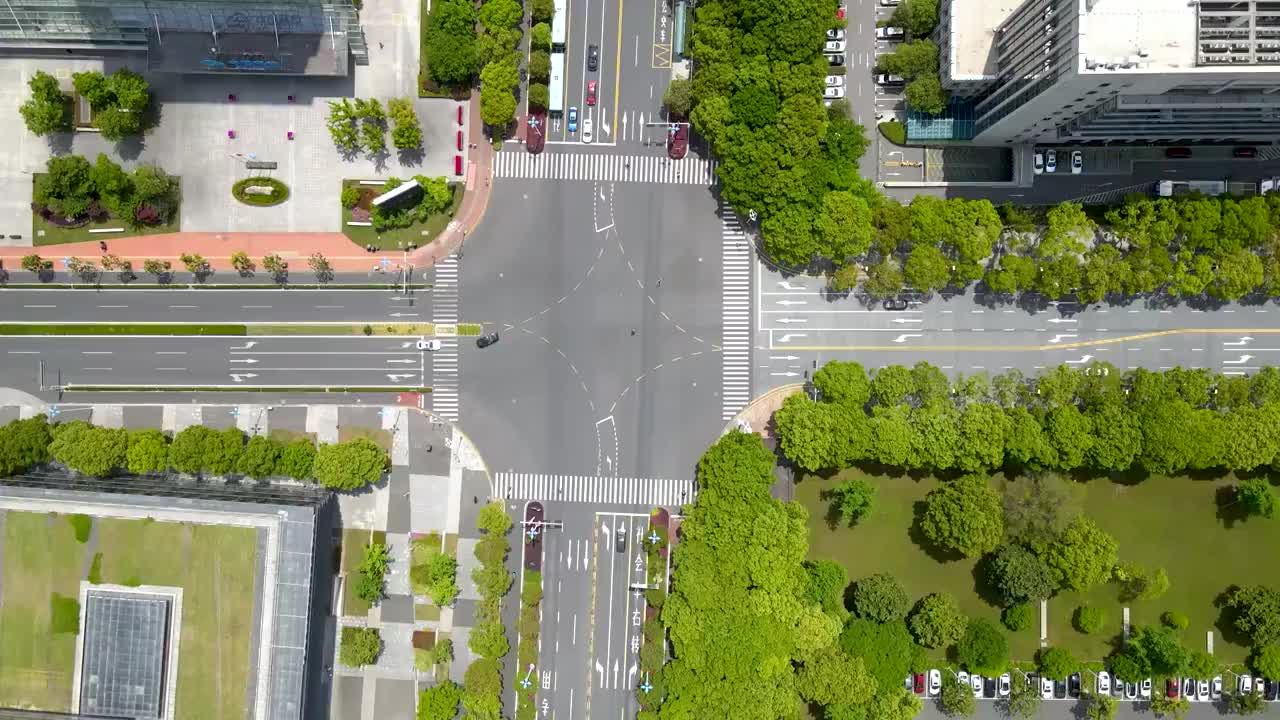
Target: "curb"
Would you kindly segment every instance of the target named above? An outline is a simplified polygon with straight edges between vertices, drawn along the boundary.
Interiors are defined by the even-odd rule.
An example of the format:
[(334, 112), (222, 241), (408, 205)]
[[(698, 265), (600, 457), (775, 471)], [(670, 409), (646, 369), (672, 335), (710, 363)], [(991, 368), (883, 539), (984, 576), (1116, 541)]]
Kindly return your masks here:
[[(779, 395), (789, 396), (798, 392), (802, 393), (805, 383), (793, 383), (773, 388), (754, 398), (727, 423), (722, 431), (721, 436), (726, 434), (737, 428), (739, 421), (761, 405), (773, 401)], [(766, 438), (762, 428), (753, 428), (753, 432)]]

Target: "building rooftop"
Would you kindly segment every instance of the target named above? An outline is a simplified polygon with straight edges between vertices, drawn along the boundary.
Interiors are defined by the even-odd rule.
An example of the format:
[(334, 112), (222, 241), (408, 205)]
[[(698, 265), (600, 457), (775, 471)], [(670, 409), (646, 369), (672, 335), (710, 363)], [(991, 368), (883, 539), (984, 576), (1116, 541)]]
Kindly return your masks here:
[(1105, 72), (1109, 70), (1136, 70), (1189, 69), (1196, 67), (1197, 8), (1194, 3), (1169, 0), (1081, 0), (1086, 12), (1080, 17), (1079, 50), (1084, 59), (1086, 71)]
[(165, 681), (166, 651), (169, 615), (169, 600), (165, 597), (94, 589), (88, 592), (85, 614), (83, 666), (80, 707), (91, 713), (140, 719), (160, 719), (167, 715), (163, 700)]
[(1025, 0), (950, 0), (950, 37), (951, 57), (943, 63), (949, 62), (953, 80), (973, 80), (995, 77), (997, 70), (994, 43), (995, 32)]

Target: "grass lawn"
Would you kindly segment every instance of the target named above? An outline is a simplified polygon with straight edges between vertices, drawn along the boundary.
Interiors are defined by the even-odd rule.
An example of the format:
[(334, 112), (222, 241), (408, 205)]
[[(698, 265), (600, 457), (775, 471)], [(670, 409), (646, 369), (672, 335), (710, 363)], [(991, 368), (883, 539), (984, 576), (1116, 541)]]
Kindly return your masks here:
[(343, 614), (349, 616), (366, 616), (373, 605), (355, 594), (355, 582), (358, 569), (364, 557), (364, 547), (373, 541), (370, 531), (358, 529), (344, 529), (342, 533), (342, 571), (346, 577), (344, 584)]
[(392, 445), (392, 436), (390, 431), (380, 428), (353, 427), (343, 426), (339, 428), (339, 442), (344, 443), (357, 438), (365, 438), (371, 441), (379, 447), (389, 452)]
[(283, 428), (277, 428), (269, 430), (268, 437), (281, 443), (288, 444), (299, 439), (305, 439), (310, 441), (314, 444), (316, 440), (316, 433), (295, 431)]
[[(1228, 663), (1242, 660), (1249, 652), (1229, 631), (1225, 637), (1213, 599), (1231, 584), (1261, 583), (1275, 586), (1280, 580), (1280, 568), (1273, 568), (1242, 548), (1268, 548), (1280, 545), (1280, 524), (1257, 519), (1227, 529), (1216, 515), (1215, 491), (1232, 480), (1203, 481), (1180, 478), (1153, 478), (1132, 487), (1098, 479), (1089, 483), (1084, 512), (1118, 540), (1121, 560), (1167, 569), (1171, 584), (1169, 592), (1155, 601), (1130, 601), (1131, 623), (1158, 623), (1161, 612), (1175, 610), (1187, 614), (1192, 623), (1182, 635), (1188, 648), (1204, 649), (1207, 631), (1215, 631), (1215, 656)], [(880, 571), (893, 574), (914, 600), (931, 592), (950, 591), (967, 614), (999, 622), (999, 608), (989, 604), (976, 592), (975, 560), (939, 563), (911, 539), (916, 506), (937, 483), (931, 477), (918, 481), (905, 477), (863, 476), (879, 488), (875, 510), (855, 528), (829, 528), (825, 520), (827, 504), (819, 494), (861, 471), (849, 469), (829, 479), (807, 475), (797, 488), (797, 499), (810, 511), (810, 557), (838, 560), (848, 569), (851, 580)], [(1074, 593), (1062, 593), (1049, 600), (1049, 643), (1071, 649), (1082, 660), (1094, 660), (1107, 654), (1121, 626), (1123, 608), (1115, 583), (1093, 589), (1085, 599)], [(1071, 615), (1082, 601), (1105, 610), (1108, 624), (1097, 634), (1085, 636), (1071, 628)], [(1038, 622), (1032, 629), (1009, 635), (1011, 655), (1014, 660), (1030, 659), (1038, 647)]]
[(441, 552), (441, 543), (440, 536), (435, 533), (430, 533), (424, 537), (416, 538), (411, 541), (411, 588), (414, 595), (428, 596), (428, 588), (412, 580), (412, 570), (417, 567), (424, 566), (430, 562), (433, 557)]
[(0, 706), (29, 707), (62, 712), (69, 712), (71, 704), (76, 634), (53, 634), (51, 630), (51, 594), (77, 598), (79, 582), (85, 571), (85, 546), (76, 541), (71, 524), (59, 516), (33, 513), (6, 512), (4, 522), (3, 547), (3, 594), (0, 598)]
[[(256, 566), (256, 532), (250, 529), (147, 521), (147, 520), (94, 519), (104, 583), (170, 585), (184, 587), (177, 685), (177, 713), (184, 718), (215, 720), (245, 717)], [(10, 512), (5, 514), (3, 596), (0, 601), (0, 705), (66, 711), (70, 709), (76, 635), (50, 633), (50, 593), (77, 598), (80, 580), (89, 573), (88, 546), (77, 543), (72, 526), (63, 516)], [(147, 552), (152, 548), (164, 548), (163, 552)]]
[(441, 614), (441, 609), (434, 605), (429, 602), (415, 604), (415, 621), (439, 621)]
[[(186, 718), (239, 718), (245, 716), (253, 621), (257, 540), (257, 532), (248, 528), (132, 520), (98, 519), (99, 548), (104, 554), (102, 572), (104, 582), (178, 586), (184, 588), (176, 699), (179, 716)], [(144, 548), (164, 548), (164, 552), (148, 553)]]
[[(393, 250), (402, 249), (413, 243), (420, 247), (425, 246), (441, 233), (452, 219), (460, 205), (465, 192), (464, 183), (450, 183), (454, 189), (452, 201), (448, 209), (443, 213), (429, 216), (425, 222), (414, 224), (406, 228), (390, 229), (380, 233), (371, 226), (353, 226), (345, 224), (351, 219), (351, 209), (342, 207), (342, 231), (350, 240), (361, 248), (372, 245), (381, 250)], [(343, 180), (343, 187), (352, 186), (371, 189), (380, 194), (381, 186), (361, 186), (356, 180)], [(372, 258), (370, 262), (371, 267), (375, 262)]]

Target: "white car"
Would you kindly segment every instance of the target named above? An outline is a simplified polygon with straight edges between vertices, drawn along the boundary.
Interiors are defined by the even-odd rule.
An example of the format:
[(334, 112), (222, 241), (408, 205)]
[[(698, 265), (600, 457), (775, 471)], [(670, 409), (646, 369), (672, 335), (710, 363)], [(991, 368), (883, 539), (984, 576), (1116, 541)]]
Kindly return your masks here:
[(931, 669), (928, 673), (928, 694), (931, 696), (938, 696), (941, 691), (941, 672), (937, 669)]
[(1044, 153), (1038, 151), (1033, 154), (1033, 168), (1034, 174), (1039, 175), (1043, 173), (1044, 171), (1045, 160)]
[(845, 40), (845, 30), (836, 28), (838, 29), (831, 29), (827, 30), (827, 39), (829, 40), (840, 41)]
[(1055, 173), (1057, 166), (1057, 158), (1056, 151), (1050, 150), (1046, 152), (1045, 159), (1045, 171), (1049, 173)]
[(1211, 680), (1210, 696), (1213, 701), (1217, 701), (1221, 698), (1223, 685), (1222, 676), (1216, 676)]
[(593, 121), (591, 117), (583, 118), (581, 134), (582, 142), (587, 143), (591, 143), (593, 139)]
[(1011, 692), (1011, 675), (1006, 672), (999, 676), (998, 680), (997, 691), (998, 697), (1004, 698), (1009, 696)]
[(1052, 680), (1044, 676), (1040, 676), (1040, 686), (1042, 699), (1052, 699), (1053, 697), (1054, 686)]
[(422, 338), (416, 341), (416, 350), (427, 352), (432, 352), (440, 350), (442, 346), (441, 340), (433, 338), (431, 339)]
[[(1152, 680), (1149, 677), (1141, 682), (1141, 696), (1145, 699), (1150, 699), (1152, 695)], [(1220, 684), (1220, 678), (1219, 680), (1219, 686)]]
[(846, 41), (842, 40), (830, 40), (825, 43), (824, 48), (824, 53), (844, 53), (846, 50)]
[(1081, 151), (1077, 150), (1071, 153), (1071, 174), (1080, 174), (1083, 169), (1083, 156)]
[(888, 7), (896, 6), (900, 4), (900, 0), (880, 0), (879, 3), (881, 6)]
[(832, 87), (826, 87), (824, 90), (824, 98), (831, 99), (836, 99), (845, 97), (845, 87), (834, 86)]
[(1099, 671), (1096, 682), (1097, 694), (1102, 695), (1110, 694), (1111, 680), (1109, 673), (1105, 671)]
[(905, 30), (900, 27), (886, 26), (876, 28), (876, 38), (882, 40), (899, 39), (905, 37)]
[(876, 75), (876, 83), (883, 86), (900, 85), (905, 84), (905, 79), (901, 76), (885, 73), (880, 73)]
[(1243, 695), (1251, 693), (1253, 688), (1252, 678), (1248, 675), (1242, 675), (1238, 677), (1237, 686), (1237, 693)]
[(1198, 680), (1196, 684), (1196, 695), (1195, 699), (1200, 702), (1207, 702), (1210, 698), (1210, 686), (1208, 681), (1204, 680)]
[(967, 687), (970, 686), (970, 677), (967, 672), (962, 670), (955, 674), (960, 684)]
[(825, 77), (825, 84), (830, 87), (843, 86), (845, 85), (845, 77), (838, 75), (830, 75)]
[(975, 673), (970, 675), (970, 683), (975, 698), (981, 698), (983, 689), (983, 677), (980, 675)]

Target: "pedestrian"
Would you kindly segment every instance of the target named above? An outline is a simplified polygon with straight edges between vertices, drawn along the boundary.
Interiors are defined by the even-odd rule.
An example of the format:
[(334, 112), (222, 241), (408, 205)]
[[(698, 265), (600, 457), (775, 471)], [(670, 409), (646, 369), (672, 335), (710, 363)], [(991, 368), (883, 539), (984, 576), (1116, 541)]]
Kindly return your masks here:
[(102, 252), (106, 252), (108, 248), (107, 243), (104, 241), (100, 241), (99, 245), (100, 249)]
[(636, 335), (636, 331), (633, 327), (630, 331), (630, 335), (633, 336), (635, 336)]
[(473, 495), (473, 504), (478, 504), (478, 497)]
[(660, 276), (657, 280), (656, 285), (657, 287), (661, 287), (662, 283), (662, 279)]
[(431, 444), (429, 444), (427, 448), (427, 452), (430, 453), (433, 451), (433, 445)]
[(380, 50), (384, 48), (384, 44), (381, 42), (379, 42), (379, 48)]

